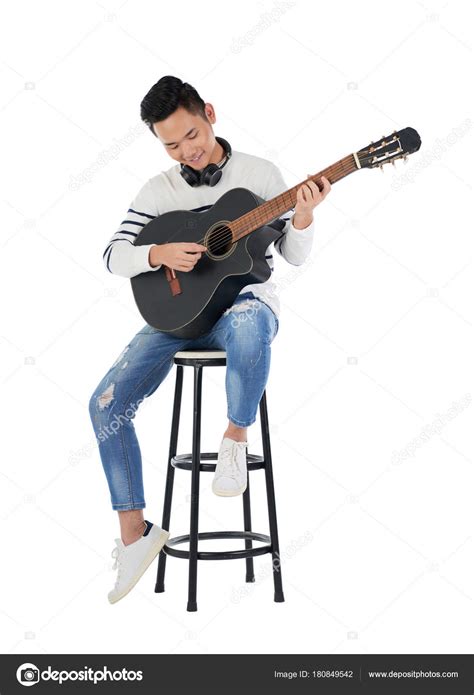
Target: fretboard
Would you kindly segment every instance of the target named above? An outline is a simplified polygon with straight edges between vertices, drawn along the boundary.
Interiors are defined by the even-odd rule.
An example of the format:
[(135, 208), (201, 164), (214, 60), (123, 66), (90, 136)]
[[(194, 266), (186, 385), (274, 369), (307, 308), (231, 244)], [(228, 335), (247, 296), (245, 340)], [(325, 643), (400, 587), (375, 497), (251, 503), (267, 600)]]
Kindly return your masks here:
[(278, 218), (289, 210), (295, 207), (297, 198), (297, 191), (299, 187), (309, 180), (314, 181), (321, 189), (323, 184), (320, 177), (325, 176), (331, 184), (341, 179), (357, 170), (358, 168), (353, 154), (350, 154), (327, 168), (309, 177), (283, 193), (270, 200), (263, 203), (253, 210), (245, 214), (233, 221), (228, 225), (232, 232), (233, 241), (236, 241), (264, 225), (269, 223)]

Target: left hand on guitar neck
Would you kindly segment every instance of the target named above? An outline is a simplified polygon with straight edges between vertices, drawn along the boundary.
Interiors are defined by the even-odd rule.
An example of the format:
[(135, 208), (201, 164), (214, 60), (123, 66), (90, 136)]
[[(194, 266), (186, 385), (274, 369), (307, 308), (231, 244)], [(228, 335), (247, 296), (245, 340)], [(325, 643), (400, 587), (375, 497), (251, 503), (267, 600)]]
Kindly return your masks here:
[(316, 183), (309, 180), (297, 190), (297, 202), (295, 208), (295, 212), (292, 221), (293, 226), (297, 229), (304, 229), (312, 223), (313, 219), (313, 211), (316, 206), (323, 201), (331, 189), (331, 185), (329, 181), (326, 177), (322, 176), (321, 179), (323, 186), (321, 192)]

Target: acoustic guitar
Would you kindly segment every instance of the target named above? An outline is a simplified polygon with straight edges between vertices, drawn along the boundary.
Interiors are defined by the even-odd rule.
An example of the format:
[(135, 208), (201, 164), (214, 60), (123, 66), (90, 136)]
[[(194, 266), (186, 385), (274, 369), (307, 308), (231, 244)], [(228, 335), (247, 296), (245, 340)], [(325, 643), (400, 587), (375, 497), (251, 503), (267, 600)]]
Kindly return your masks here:
[(356, 152), (347, 156), (272, 199), (267, 201), (245, 188), (236, 188), (224, 193), (211, 208), (202, 212), (175, 210), (160, 215), (145, 225), (135, 240), (135, 246), (176, 242), (196, 242), (208, 247), (191, 272), (179, 272), (164, 266), (155, 271), (148, 271), (131, 278), (132, 291), (139, 311), (149, 326), (184, 339), (195, 339), (210, 331), (225, 310), (231, 306), (242, 288), (249, 284), (266, 282), (272, 272), (264, 256), (268, 246), (280, 239), (284, 232), (270, 225), (295, 206), (297, 189), (308, 180), (312, 180), (322, 189), (321, 177), (325, 176), (332, 184), (360, 169), (381, 167), (385, 164), (407, 156), (420, 148), (421, 140), (416, 130), (408, 127), (381, 139)]

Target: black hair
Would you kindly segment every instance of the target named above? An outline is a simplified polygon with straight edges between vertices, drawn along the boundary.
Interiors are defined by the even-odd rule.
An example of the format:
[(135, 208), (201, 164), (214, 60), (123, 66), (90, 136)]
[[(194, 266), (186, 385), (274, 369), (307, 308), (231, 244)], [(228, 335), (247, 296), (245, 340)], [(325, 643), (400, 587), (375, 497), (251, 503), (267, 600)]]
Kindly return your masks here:
[(146, 123), (154, 135), (156, 135), (153, 130), (153, 123), (164, 120), (180, 107), (185, 108), (189, 113), (201, 115), (204, 119), (206, 118), (205, 109), (205, 103), (194, 87), (178, 78), (170, 75), (161, 78), (149, 91), (143, 99), (140, 106), (141, 119)]

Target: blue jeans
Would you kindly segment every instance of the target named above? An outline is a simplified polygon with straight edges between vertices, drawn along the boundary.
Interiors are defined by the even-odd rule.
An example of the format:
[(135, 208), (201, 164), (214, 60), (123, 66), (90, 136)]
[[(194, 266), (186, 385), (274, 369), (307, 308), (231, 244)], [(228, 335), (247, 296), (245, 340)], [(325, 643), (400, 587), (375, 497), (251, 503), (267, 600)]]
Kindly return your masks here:
[(181, 350), (202, 349), (219, 349), (227, 352), (225, 385), (226, 389), (228, 419), (237, 426), (246, 427), (254, 423), (259, 403), (266, 385), (270, 367), (271, 343), (277, 334), (279, 325), (278, 319), (270, 307), (254, 296), (251, 291), (238, 296), (232, 306), (224, 312), (209, 332), (196, 339), (183, 339), (160, 331), (146, 324), (125, 348), (97, 386), (89, 402), (89, 410), (111, 496), (112, 509), (121, 511), (145, 508), (141, 454), (133, 423), (133, 419), (141, 402), (155, 391), (171, 370), (175, 353)]

